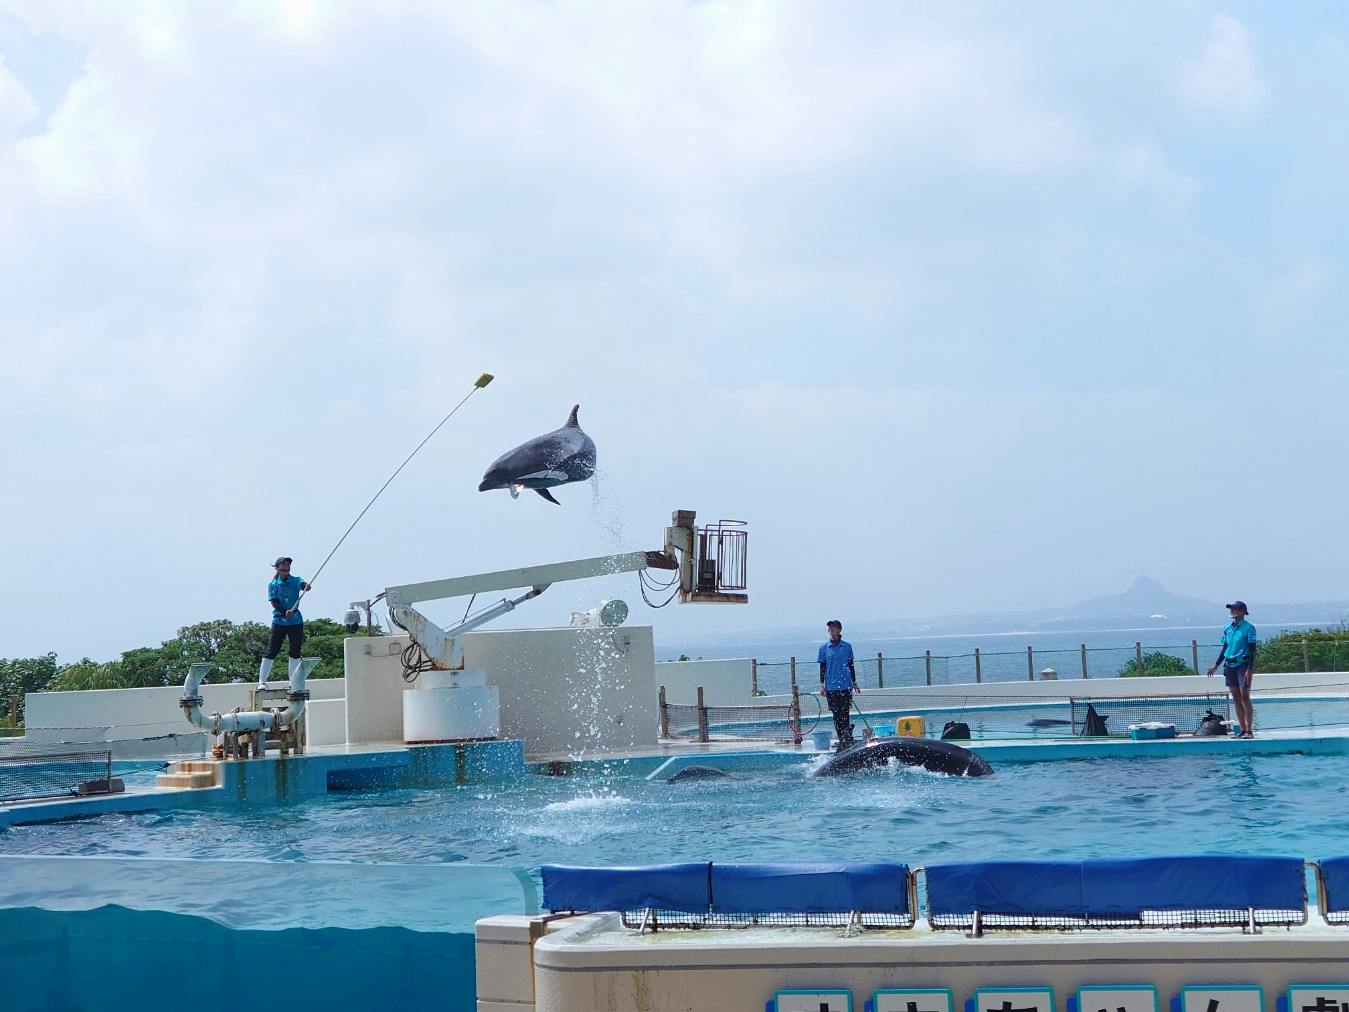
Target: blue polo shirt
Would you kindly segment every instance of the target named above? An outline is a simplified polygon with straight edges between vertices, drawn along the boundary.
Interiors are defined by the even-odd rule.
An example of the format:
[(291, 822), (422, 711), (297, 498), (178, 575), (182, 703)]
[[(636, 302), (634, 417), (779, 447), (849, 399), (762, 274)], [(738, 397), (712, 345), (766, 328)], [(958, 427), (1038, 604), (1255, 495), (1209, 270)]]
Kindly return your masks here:
[(291, 626), (303, 624), (302, 615), (298, 611), (289, 618), (284, 614), (285, 610), (295, 607), (300, 597), (303, 579), (293, 574), (284, 580), (278, 577), (268, 583), (267, 601), (279, 600), (284, 608), (279, 611), (273, 606), (272, 625)]
[(841, 640), (836, 645), (831, 641), (826, 641), (819, 649), (817, 662), (826, 665), (824, 682), (826, 691), (849, 690), (852, 686), (852, 676), (848, 665), (853, 659), (853, 649), (847, 641)]
[(1225, 667), (1240, 667), (1252, 661), (1254, 648), (1257, 644), (1257, 631), (1251, 623), (1243, 619), (1230, 623), (1223, 629), (1222, 640)]

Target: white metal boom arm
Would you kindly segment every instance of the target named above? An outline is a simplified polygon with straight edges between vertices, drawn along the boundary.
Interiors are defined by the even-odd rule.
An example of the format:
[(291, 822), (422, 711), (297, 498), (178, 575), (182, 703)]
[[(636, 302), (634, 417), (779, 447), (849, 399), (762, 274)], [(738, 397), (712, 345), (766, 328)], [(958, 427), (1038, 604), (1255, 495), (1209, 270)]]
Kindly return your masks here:
[[(636, 552), (390, 587), (384, 592), (392, 617), (420, 645), (437, 669), (457, 669), (463, 666), (462, 649), (455, 640), (458, 636), (512, 610), (518, 605), (541, 594), (554, 583), (657, 568), (668, 570), (682, 569), (674, 546), (667, 533), (667, 552)], [(439, 627), (412, 606), (416, 603), (519, 588), (530, 587), (528, 592), (514, 599), (507, 598), (447, 630)]]

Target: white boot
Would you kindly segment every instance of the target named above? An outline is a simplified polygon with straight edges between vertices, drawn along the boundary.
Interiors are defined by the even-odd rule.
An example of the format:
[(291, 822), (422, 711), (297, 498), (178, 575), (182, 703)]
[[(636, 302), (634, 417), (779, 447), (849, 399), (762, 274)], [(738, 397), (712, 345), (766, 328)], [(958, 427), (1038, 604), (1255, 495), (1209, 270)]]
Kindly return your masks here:
[(291, 687), (294, 687), (296, 680), (296, 676), (301, 666), (302, 659), (298, 658), (288, 658), (288, 676)]
[(260, 665), (257, 689), (265, 691), (268, 687), (268, 679), (275, 660), (271, 658), (263, 658)]

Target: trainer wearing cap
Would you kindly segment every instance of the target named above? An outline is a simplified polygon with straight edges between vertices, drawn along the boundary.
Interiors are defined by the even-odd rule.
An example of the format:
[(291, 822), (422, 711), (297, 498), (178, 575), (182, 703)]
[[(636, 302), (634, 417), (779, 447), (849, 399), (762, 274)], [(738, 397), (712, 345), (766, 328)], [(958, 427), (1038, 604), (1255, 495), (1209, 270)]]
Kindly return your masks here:
[(1221, 653), (1206, 673), (1211, 677), (1221, 664), (1224, 669), (1226, 683), (1235, 705), (1242, 738), (1253, 738), (1253, 708), (1250, 695), (1254, 659), (1257, 646), (1257, 630), (1247, 619), (1248, 609), (1244, 601), (1237, 600), (1227, 605), (1232, 621), (1223, 629)]
[(820, 646), (817, 657), (820, 669), (821, 692), (824, 696), (833, 717), (839, 750), (853, 744), (853, 725), (850, 721), (853, 693), (861, 691), (857, 683), (853, 650), (850, 644), (842, 638), (842, 623), (835, 618), (827, 622), (828, 639)]
[(303, 618), (297, 607), (301, 593), (309, 590), (310, 586), (299, 577), (291, 574), (292, 558), (279, 556), (273, 564), (277, 575), (268, 583), (267, 596), (273, 608), (271, 629), (267, 649), (260, 664), (258, 688), (265, 690), (274, 661), (278, 654), (283, 640), (288, 640), (289, 656), (289, 674), (292, 681), (300, 665), (301, 647), (303, 636)]

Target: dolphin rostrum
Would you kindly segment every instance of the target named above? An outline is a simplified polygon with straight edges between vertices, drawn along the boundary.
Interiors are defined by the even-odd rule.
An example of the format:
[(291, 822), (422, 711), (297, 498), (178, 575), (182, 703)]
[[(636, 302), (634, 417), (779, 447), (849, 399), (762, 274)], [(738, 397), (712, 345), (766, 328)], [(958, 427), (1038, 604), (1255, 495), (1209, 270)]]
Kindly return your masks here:
[(579, 426), (577, 418), (579, 404), (572, 408), (566, 423), (560, 428), (529, 440), (498, 458), (489, 468), (479, 486), (479, 491), (507, 488), (515, 499), (523, 489), (531, 489), (550, 502), (560, 505), (547, 489), (553, 487), (590, 478), (596, 468), (596, 448), (594, 442)]

